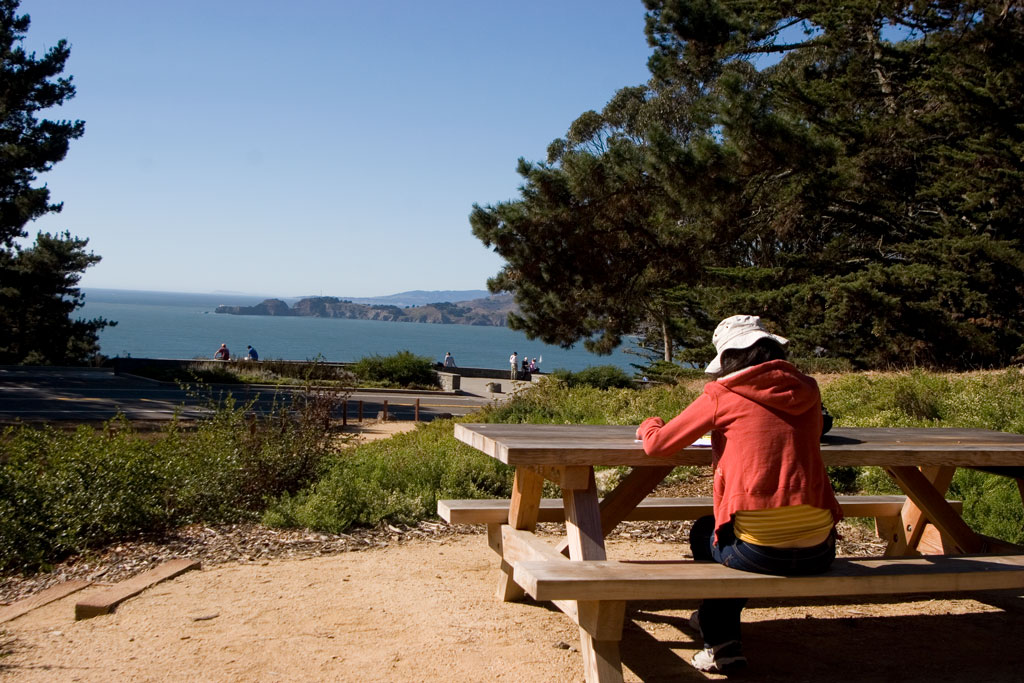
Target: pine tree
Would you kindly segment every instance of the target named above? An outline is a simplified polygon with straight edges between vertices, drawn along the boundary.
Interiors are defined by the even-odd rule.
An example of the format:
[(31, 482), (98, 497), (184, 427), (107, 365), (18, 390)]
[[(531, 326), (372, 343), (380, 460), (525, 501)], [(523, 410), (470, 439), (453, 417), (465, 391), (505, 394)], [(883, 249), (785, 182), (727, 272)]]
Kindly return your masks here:
[(710, 333), (718, 319), (737, 313), (757, 314), (792, 339), (796, 354), (823, 353), (866, 367), (922, 365), (959, 368), (999, 366), (1024, 359), (1024, 251), (1020, 242), (1024, 179), (1024, 76), (1019, 46), (1024, 38), (1024, 12), (1020, 2), (875, 3), (864, 0), (797, 3), (779, 0), (646, 0), (651, 79), (645, 87), (623, 90), (603, 112), (581, 115), (565, 140), (555, 141), (548, 164), (519, 163), (525, 180), (520, 200), (473, 211), (474, 233), (509, 262), (489, 286), (514, 292), (524, 316), (514, 322), (530, 333), (565, 344), (603, 331), (602, 351), (629, 334), (659, 329), (687, 351), (673, 359), (708, 361)]
[(40, 233), (32, 246), (25, 248), (18, 241), (28, 235), (24, 227), (35, 218), (61, 211), (61, 204), (51, 203), (49, 188), (33, 186), (38, 176), (66, 157), (70, 142), (84, 134), (84, 122), (41, 119), (36, 115), (71, 98), (75, 92), (71, 77), (61, 77), (70, 51), (66, 41), (61, 40), (41, 58), (25, 52), (21, 44), (31, 22), (28, 15), (17, 15), (18, 0), (0, 0), (0, 330), (0, 364), (25, 363), (69, 364), (87, 361), (98, 352), (98, 331), (114, 323), (101, 319), (72, 321), (71, 314), (85, 302), (76, 285), (85, 269), (100, 259), (86, 250), (87, 240), (71, 236), (69, 232), (56, 235)]

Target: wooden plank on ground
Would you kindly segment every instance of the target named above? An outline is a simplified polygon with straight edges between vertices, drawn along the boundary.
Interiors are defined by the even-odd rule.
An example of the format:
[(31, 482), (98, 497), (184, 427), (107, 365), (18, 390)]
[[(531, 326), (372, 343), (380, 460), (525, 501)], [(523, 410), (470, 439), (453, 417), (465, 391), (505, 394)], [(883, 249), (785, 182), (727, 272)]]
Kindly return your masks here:
[(0, 609), (0, 623), (5, 623), (33, 610), (60, 599), (80, 590), (92, 584), (89, 580), (70, 580), (52, 586), (38, 593), (11, 604)]
[(922, 592), (945, 592), (1024, 588), (1024, 555), (983, 555), (979, 556), (938, 556), (890, 559), (837, 559), (828, 573), (811, 576), (775, 576), (740, 571), (709, 562), (673, 561), (618, 562), (614, 561), (560, 562), (524, 561), (515, 566), (515, 581), (537, 600), (565, 599), (572, 600), (642, 600), (751, 597), (828, 597), (844, 595), (885, 595)]
[(117, 605), (126, 600), (137, 595), (147, 588), (191, 570), (200, 568), (200, 561), (188, 559), (176, 559), (164, 563), (153, 569), (120, 582), (106, 590), (76, 603), (75, 614), (76, 620), (86, 619), (112, 612)]

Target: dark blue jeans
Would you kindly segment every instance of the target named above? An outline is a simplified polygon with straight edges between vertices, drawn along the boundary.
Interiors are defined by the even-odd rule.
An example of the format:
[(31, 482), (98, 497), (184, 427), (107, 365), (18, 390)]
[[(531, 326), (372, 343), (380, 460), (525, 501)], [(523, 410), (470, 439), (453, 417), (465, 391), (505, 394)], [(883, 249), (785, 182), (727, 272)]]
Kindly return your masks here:
[[(714, 561), (729, 567), (750, 572), (779, 575), (805, 575), (822, 573), (828, 569), (835, 556), (835, 534), (822, 544), (806, 548), (779, 548), (751, 544), (735, 538), (731, 524), (724, 525), (719, 534), (719, 542), (715, 545), (714, 538), (715, 521), (713, 516), (706, 516), (695, 521), (690, 533), (690, 545), (695, 561)], [(713, 647), (732, 640), (740, 640), (740, 614), (748, 599), (705, 599), (699, 607), (699, 620), (705, 647)]]

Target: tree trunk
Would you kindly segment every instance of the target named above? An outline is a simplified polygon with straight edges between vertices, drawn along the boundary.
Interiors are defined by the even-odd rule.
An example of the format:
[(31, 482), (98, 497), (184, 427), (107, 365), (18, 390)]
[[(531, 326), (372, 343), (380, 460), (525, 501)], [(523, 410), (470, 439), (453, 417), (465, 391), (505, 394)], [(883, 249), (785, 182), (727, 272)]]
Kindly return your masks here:
[(669, 331), (667, 316), (662, 319), (661, 323), (663, 339), (664, 357), (663, 359), (668, 362), (672, 362), (673, 352), (673, 343)]

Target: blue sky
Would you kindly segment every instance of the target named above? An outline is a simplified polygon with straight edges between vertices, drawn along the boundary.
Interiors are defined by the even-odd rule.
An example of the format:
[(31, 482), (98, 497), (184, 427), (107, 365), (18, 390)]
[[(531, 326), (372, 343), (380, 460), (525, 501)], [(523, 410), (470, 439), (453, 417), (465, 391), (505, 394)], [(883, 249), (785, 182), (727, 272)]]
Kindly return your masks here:
[(40, 54), (63, 37), (73, 46), (65, 74), (73, 75), (78, 95), (47, 117), (85, 120), (86, 132), (63, 161), (41, 177), (65, 211), (30, 224), (29, 232), (66, 230), (90, 240), (90, 248), (104, 258), (83, 277), (82, 286), (192, 292), (228, 291), (283, 296), (309, 295), (374, 296), (415, 289), (481, 289), (503, 262), (472, 236), (467, 218), (473, 203), (489, 204), (517, 197), (516, 159), (543, 160), (547, 146), (583, 111), (601, 108), (620, 87), (646, 82), (649, 51), (643, 32), (644, 10), (640, 0), (553, 0), (404, 2), (183, 0), (173, 3), (132, 0), (22, 0), (20, 11), (33, 18), (24, 47)]

